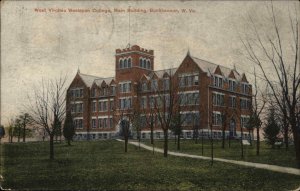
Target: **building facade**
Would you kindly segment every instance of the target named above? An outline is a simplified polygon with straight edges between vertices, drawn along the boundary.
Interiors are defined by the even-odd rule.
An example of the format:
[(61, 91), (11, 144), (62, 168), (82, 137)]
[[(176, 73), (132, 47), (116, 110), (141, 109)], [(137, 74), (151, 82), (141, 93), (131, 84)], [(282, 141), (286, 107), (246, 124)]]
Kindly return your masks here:
[[(236, 69), (230, 69), (226, 67), (208, 62), (192, 56), (188, 52), (183, 61), (179, 64), (178, 68), (173, 68), (155, 71), (154, 68), (154, 51), (141, 48), (135, 44), (129, 48), (116, 50), (115, 59), (115, 77), (104, 78), (83, 74), (78, 71), (68, 89), (66, 103), (67, 112), (71, 112), (76, 130), (75, 139), (107, 139), (115, 137), (120, 134), (120, 121), (127, 120), (130, 124), (133, 137), (135, 135), (134, 126), (140, 126), (142, 138), (150, 138), (150, 125), (153, 124), (154, 130), (154, 138), (158, 139), (163, 137), (163, 132), (161, 127), (168, 118), (176, 118), (173, 116), (179, 116), (179, 123), (182, 128), (182, 136), (185, 138), (191, 138), (196, 135), (207, 137), (211, 135), (215, 138), (221, 138), (224, 130), (226, 137), (239, 137), (242, 129), (246, 132), (246, 125), (251, 114), (252, 92), (252, 87), (248, 82), (246, 76), (237, 72)], [(172, 137), (173, 133), (170, 131), (168, 136)]]

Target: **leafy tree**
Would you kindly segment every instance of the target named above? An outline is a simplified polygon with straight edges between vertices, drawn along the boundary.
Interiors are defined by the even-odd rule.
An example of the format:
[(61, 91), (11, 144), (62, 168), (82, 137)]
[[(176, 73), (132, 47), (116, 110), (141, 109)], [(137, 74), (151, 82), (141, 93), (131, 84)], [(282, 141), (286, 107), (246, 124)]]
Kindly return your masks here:
[(280, 127), (277, 122), (275, 118), (275, 113), (274, 109), (270, 109), (269, 114), (267, 120), (267, 124), (263, 130), (264, 130), (264, 136), (266, 139), (268, 144), (272, 145), (272, 149), (273, 148), (277, 138), (280, 131)]
[(63, 131), (63, 135), (67, 141), (69, 146), (70, 144), (71, 146), (70, 141), (73, 140), (73, 136), (75, 135), (75, 130), (72, 117), (71, 112), (67, 112), (67, 113), (64, 125)]

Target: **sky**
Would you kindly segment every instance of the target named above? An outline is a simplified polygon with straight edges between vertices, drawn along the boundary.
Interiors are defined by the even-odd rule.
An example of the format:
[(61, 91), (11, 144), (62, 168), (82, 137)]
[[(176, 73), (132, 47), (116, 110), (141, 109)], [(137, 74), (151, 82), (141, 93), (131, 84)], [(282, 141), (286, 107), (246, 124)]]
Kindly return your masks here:
[[(34, 87), (43, 79), (53, 79), (63, 75), (67, 75), (69, 85), (78, 70), (82, 73), (104, 77), (114, 76), (115, 58), (115, 49), (124, 48), (130, 43), (132, 45), (136, 44), (144, 48), (154, 50), (155, 57), (154, 62), (156, 70), (179, 66), (189, 49), (191, 55), (214, 63), (232, 68), (235, 66), (240, 73), (245, 72), (251, 84), (253, 65), (239, 53), (243, 48), (240, 38), (247, 30), (246, 21), (249, 15), (254, 15), (261, 28), (267, 26), (262, 18), (268, 14), (267, 7), (271, 2), (259, 1), (129, 1), (12, 1), (1, 1), (1, 116), (0, 123), (5, 125), (10, 120), (22, 112)], [(275, 1), (274, 6), (280, 18), (278, 22), (282, 26), (284, 35), (288, 36), (288, 32), (284, 30), (288, 17), (287, 10), (296, 7), (295, 2)], [(176, 10), (178, 12), (149, 12), (150, 9)], [(87, 10), (90, 12), (70, 12), (69, 9), (76, 10)], [(128, 13), (129, 6), (133, 12)], [(124, 13), (117, 11), (123, 9)], [(188, 12), (183, 13), (182, 8)]]

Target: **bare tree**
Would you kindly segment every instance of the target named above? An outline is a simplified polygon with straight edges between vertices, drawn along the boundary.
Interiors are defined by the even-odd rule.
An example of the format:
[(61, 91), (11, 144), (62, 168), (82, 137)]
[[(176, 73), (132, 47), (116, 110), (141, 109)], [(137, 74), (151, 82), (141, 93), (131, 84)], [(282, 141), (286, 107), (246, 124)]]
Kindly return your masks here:
[(256, 139), (257, 137), (256, 144), (256, 155), (259, 155), (260, 153), (260, 131), (262, 124), (262, 119), (261, 121), (262, 116), (262, 112), (265, 106), (267, 101), (266, 102), (265, 94), (261, 91), (257, 85), (257, 75), (255, 69), (254, 70), (254, 90), (251, 91), (255, 92), (253, 94), (253, 101), (251, 107), (251, 115), (247, 125), (248, 130), (249, 128), (253, 129), (256, 128)]
[[(272, 28), (264, 31), (258, 27), (257, 21), (251, 16), (249, 16), (250, 25), (247, 30), (250, 32), (246, 37), (241, 40), (245, 48), (247, 58), (255, 64), (260, 70), (278, 106), (282, 112), (285, 118), (289, 123), (293, 133), (294, 142), (296, 154), (296, 159), (298, 167), (300, 168), (300, 128), (297, 124), (297, 118), (299, 114), (299, 108), (300, 94), (299, 90), (300, 80), (299, 45), (299, 2), (295, 2), (295, 11), (288, 11), (289, 17), (286, 22), (278, 22), (279, 18), (274, 7), (273, 3), (272, 1), (269, 9), (270, 16), (269, 20)], [(284, 33), (285, 34), (291, 34), (290, 39), (283, 35), (283, 31), (282, 25), (288, 23), (290, 27), (284, 27), (285, 30), (289, 29), (289, 33)], [(272, 70), (272, 75), (268, 72)]]
[(28, 96), (29, 101), (29, 105), (27, 106), (27, 110), (32, 118), (33, 123), (41, 127), (46, 131), (50, 138), (50, 159), (54, 159), (54, 145), (53, 145), (55, 133), (61, 124), (64, 119), (66, 110), (66, 106), (65, 102), (66, 96), (66, 89), (65, 85), (66, 81), (66, 77), (60, 77), (59, 79), (51, 80), (42, 80), (39, 86), (35, 87), (33, 93), (33, 97)]

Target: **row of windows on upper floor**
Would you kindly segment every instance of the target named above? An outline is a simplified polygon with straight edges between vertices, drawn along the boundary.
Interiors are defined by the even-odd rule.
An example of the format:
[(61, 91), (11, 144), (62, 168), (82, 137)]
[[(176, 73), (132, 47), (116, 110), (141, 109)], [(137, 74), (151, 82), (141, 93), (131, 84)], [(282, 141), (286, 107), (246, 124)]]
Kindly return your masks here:
[[(213, 76), (213, 86), (219, 88), (223, 89), (224, 87), (224, 83), (225, 85), (224, 81), (225, 81), (223, 77), (217, 76)], [(238, 91), (237, 90), (238, 84), (236, 81), (237, 80), (232, 79), (228, 79), (228, 90), (234, 92)], [(250, 85), (244, 82), (240, 83), (240, 93), (247, 94), (251, 93), (250, 92)]]
[[(226, 106), (225, 101), (225, 95), (220, 93), (213, 93), (212, 97), (213, 101), (213, 106)], [(251, 100), (247, 98), (239, 98), (240, 104), (240, 109), (251, 109)], [(234, 96), (229, 96), (228, 101), (228, 106), (232, 108), (236, 108), (237, 106), (237, 98)]]
[[(119, 67), (120, 69), (131, 68), (132, 66), (132, 58), (130, 57), (128, 58), (123, 58), (119, 59)], [(151, 69), (151, 63), (150, 59), (142, 58), (143, 57), (139, 58), (139, 65), (141, 68), (150, 69)]]
[[(196, 73), (191, 75), (179, 76), (179, 86), (182, 87), (186, 87), (195, 86), (199, 85), (199, 77)], [(91, 97), (116, 95), (116, 86), (109, 86), (111, 87), (102, 88), (98, 91), (97, 88), (92, 88), (91, 93)], [(159, 81), (156, 79), (152, 79), (149, 85), (149, 82), (145, 81), (142, 82), (140, 86), (140, 90), (143, 92), (151, 91), (155, 91), (159, 90)], [(131, 82), (123, 82), (119, 83), (118, 88), (120, 93), (130, 93), (132, 89), (132, 87)], [(214, 86), (219, 88), (223, 88), (224, 86), (224, 82), (223, 78), (218, 76), (214, 76)], [(83, 97), (83, 90), (82, 88), (79, 88), (75, 89), (70, 89), (71, 97)], [(246, 83), (241, 83), (240, 87), (240, 92), (244, 94), (249, 94), (250, 92), (250, 85)], [(237, 90), (237, 84), (235, 80), (230, 80), (229, 78), (228, 83), (228, 90), (234, 92), (238, 91)], [(162, 90), (169, 90), (170, 88), (170, 79), (168, 78), (164, 78), (161, 80), (162, 84)]]

